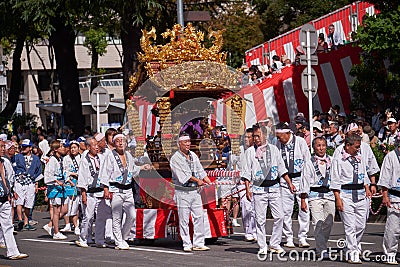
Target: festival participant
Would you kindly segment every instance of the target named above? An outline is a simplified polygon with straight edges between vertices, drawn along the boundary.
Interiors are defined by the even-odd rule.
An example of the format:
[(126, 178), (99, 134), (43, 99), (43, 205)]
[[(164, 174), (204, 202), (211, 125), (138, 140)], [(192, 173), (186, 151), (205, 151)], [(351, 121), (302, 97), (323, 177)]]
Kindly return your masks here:
[(331, 165), (331, 190), (333, 190), (335, 196), (336, 206), (342, 219), (346, 236), (347, 249), (346, 256), (349, 263), (361, 263), (359, 256), (360, 254), (359, 245), (366, 226), (367, 213), (369, 212), (366, 202), (366, 198), (371, 195), (368, 184), (369, 182), (366, 167), (366, 162), (359, 153), (361, 145), (361, 137), (356, 134), (352, 134), (346, 136), (342, 152), (334, 156)]
[[(203, 210), (201, 197), (198, 188), (211, 182), (204, 170), (196, 154), (190, 150), (191, 141), (189, 135), (185, 133), (180, 133), (178, 140), (178, 144), (179, 150), (175, 152), (171, 158), (170, 163), (172, 173), (172, 177), (175, 184), (175, 194), (174, 198), (178, 208), (179, 226), (180, 234), (183, 241), (183, 249), (185, 252), (196, 251), (205, 251), (211, 249), (205, 245), (204, 221), (203, 218), (204, 214)], [(189, 217), (191, 213), (194, 227), (193, 238), (193, 245), (191, 241), (189, 230)]]
[[(270, 242), (270, 246), (269, 250), (273, 253), (280, 253), (284, 252), (280, 245), (282, 234), (284, 215), (281, 193), (280, 182), (281, 177), (285, 180), (291, 192), (295, 193), (296, 189), (287, 174), (288, 172), (278, 149), (274, 146), (267, 143), (267, 130), (265, 126), (260, 127), (256, 125), (253, 129), (254, 144), (258, 146), (257, 151), (254, 146), (249, 148), (245, 153), (246, 163), (243, 167), (242, 177), (245, 179), (246, 187), (246, 196), (249, 201), (253, 201), (254, 205), (257, 237), (257, 242), (260, 248), (258, 254), (267, 254), (268, 248), (266, 241), (266, 236), (265, 229), (267, 208), (270, 207), (274, 222)], [(253, 182), (252, 190), (250, 190), (249, 182)]]
[(386, 155), (383, 162), (378, 183), (378, 185), (382, 187), (382, 193), (383, 197), (382, 202), (388, 208), (383, 243), (383, 248), (386, 255), (388, 264), (397, 265), (396, 255), (398, 248), (398, 241), (400, 234), (400, 162), (400, 150), (399, 141), (398, 137), (395, 143), (397, 147)]
[[(117, 133), (115, 129), (111, 128), (110, 128), (105, 132), (109, 131), (107, 136), (106, 135), (102, 133), (96, 133), (94, 136), (97, 142), (99, 151), (98, 152), (98, 153), (103, 155), (106, 160), (108, 157), (112, 157), (112, 151), (115, 147), (112, 141), (112, 137)], [(110, 199), (105, 199), (105, 206), (103, 206), (103, 214), (106, 221), (105, 228), (105, 239), (107, 244), (111, 244), (115, 242), (113, 233), (112, 222), (112, 211), (111, 206)], [(109, 140), (111, 135), (111, 140), (112, 145), (107, 144), (107, 137), (108, 137)]]
[(83, 154), (86, 150), (87, 152), (86, 142), (86, 138), (82, 136), (77, 139), (77, 140), (79, 143), (79, 153), (83, 156), (84, 156)]
[[(300, 184), (300, 180), (304, 165), (311, 157), (306, 141), (302, 138), (296, 137), (291, 131), (287, 123), (280, 122), (276, 127), (276, 135), (278, 140), (276, 145), (280, 151), (287, 170), (288, 170), (288, 175), (296, 188), (299, 188)], [(293, 242), (292, 217), (294, 200), (296, 200), (299, 206), (301, 205), (300, 193), (292, 194), (288, 185), (284, 183), (281, 190), (283, 206), (285, 215), (283, 227), (283, 232), (286, 237), (285, 247), (294, 248), (295, 246)], [(299, 226), (298, 236), (299, 240), (299, 246), (304, 248), (310, 246), (306, 240), (309, 227), (310, 216), (308, 211), (299, 210), (298, 216)]]
[(300, 184), (301, 202), (301, 210), (307, 210), (308, 208), (305, 200), (308, 196), (308, 201), (311, 212), (312, 223), (314, 226), (314, 234), (316, 241), (316, 253), (323, 258), (329, 256), (327, 253), (327, 244), (334, 221), (335, 211), (335, 200), (333, 192), (329, 190), (330, 180), (330, 170), (332, 158), (326, 154), (327, 143), (324, 137), (318, 137), (313, 140), (312, 145), (315, 153), (310, 160), (305, 163)]
[[(116, 245), (115, 249), (125, 250), (130, 248), (126, 241), (129, 237), (130, 231), (136, 216), (135, 206), (133, 196), (132, 187), (134, 184), (133, 178), (139, 174), (140, 170), (150, 170), (150, 165), (146, 164), (140, 167), (135, 165), (133, 157), (125, 151), (127, 146), (126, 137), (122, 134), (118, 134), (114, 136), (113, 141), (115, 148), (109, 156), (105, 159), (105, 163), (100, 171), (100, 181), (104, 188), (104, 198), (111, 198), (112, 218), (112, 227)], [(124, 224), (122, 219), (125, 213), (125, 219)]]
[[(371, 194), (377, 194), (376, 179), (376, 175), (380, 170), (377, 161), (373, 152), (370, 146), (366, 143), (362, 141), (359, 152), (365, 163), (368, 176), (370, 183), (369, 182)], [(344, 133), (346, 137), (353, 134), (359, 135), (361, 138), (361, 133), (357, 124), (355, 123), (351, 123), (345, 128)], [(342, 145), (338, 146), (334, 153), (333, 158), (343, 153), (344, 145), (343, 143)], [(366, 200), (367, 210), (370, 206), (370, 198), (367, 198)], [(359, 242), (359, 251), (362, 252), (361, 244)], [(366, 218), (368, 221), (369, 212), (366, 212)]]
[[(32, 147), (33, 143), (28, 139), (23, 139), (21, 146), (21, 153), (14, 156), (14, 162), (13, 164), (16, 177), (15, 190), (14, 197), (17, 208), (18, 224), (18, 230), (35, 230), (37, 229), (29, 224), (29, 217), (30, 211), (33, 207), (38, 186), (38, 181), (42, 175), (42, 166), (39, 157), (32, 154)], [(24, 209), (24, 219), (23, 216), (23, 207)]]
[(106, 202), (100, 181), (99, 172), (104, 163), (105, 158), (103, 154), (99, 153), (98, 142), (94, 137), (88, 137), (86, 140), (86, 146), (89, 150), (81, 160), (81, 163), (79, 167), (77, 187), (82, 191), (81, 200), (81, 205), (83, 216), (79, 238), (75, 243), (81, 247), (88, 247), (88, 243), (92, 243), (92, 226), (95, 214), (96, 212), (95, 243), (98, 248), (103, 248), (107, 247), (105, 240), (105, 230), (106, 220), (108, 216), (108, 212), (109, 206)]
[(68, 199), (68, 212), (65, 217), (66, 224), (64, 228), (59, 231), (63, 232), (72, 231), (71, 222), (72, 221), (74, 228), (75, 235), (79, 235), (80, 229), (79, 231), (78, 211), (80, 200), (80, 194), (77, 189), (76, 184), (77, 184), (79, 165), (81, 161), (81, 155), (79, 152), (79, 142), (75, 141), (70, 141), (70, 153), (63, 158), (63, 162), (64, 172), (66, 179), (66, 184), (65, 189)]
[(106, 148), (113, 150), (115, 147), (113, 141), (112, 141), (114, 136), (117, 134), (117, 130), (114, 128), (108, 128), (105, 133), (105, 140), (107, 145)]
[(12, 189), (14, 185), (14, 171), (10, 161), (4, 158), (3, 157), (5, 153), (5, 141), (0, 141), (0, 229), (2, 233), (2, 244), (7, 250), (7, 257), (12, 260), (16, 260), (26, 258), (28, 257), (28, 254), (20, 253), (17, 246), (13, 233), (13, 229), (14, 229), (11, 216), (11, 210), (12, 208), (10, 204), (11, 199), (11, 195)]
[[(245, 232), (245, 240), (249, 242), (255, 241), (257, 240), (255, 220), (255, 216), (252, 202), (247, 199), (245, 191), (239, 192), (240, 199), (240, 203), (242, 214), (242, 219), (243, 225)], [(240, 171), (242, 175), (243, 172), (243, 168), (247, 163), (245, 155), (246, 149), (253, 147), (253, 128), (248, 128), (244, 135), (244, 144), (240, 148), (240, 159), (238, 165)], [(245, 189), (246, 185), (241, 184), (237, 186), (238, 191)]]
[(65, 183), (65, 179), (63, 171), (63, 158), (66, 154), (66, 149), (63, 145), (59, 140), (54, 140), (51, 144), (51, 149), (53, 153), (45, 167), (44, 176), (44, 181), (47, 186), (48, 184), (48, 196), (49, 202), (53, 207), (52, 226), (53, 224), (53, 239), (60, 240), (67, 239), (67, 236), (63, 235), (59, 230), (59, 219), (63, 217), (67, 213), (68, 209), (68, 199), (65, 194), (64, 187)]

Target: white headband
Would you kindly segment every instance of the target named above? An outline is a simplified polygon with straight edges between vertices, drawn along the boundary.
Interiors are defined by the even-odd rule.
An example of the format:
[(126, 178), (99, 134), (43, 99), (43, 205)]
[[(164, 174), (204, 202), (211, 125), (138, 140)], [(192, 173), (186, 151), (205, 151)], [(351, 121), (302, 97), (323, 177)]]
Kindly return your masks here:
[(115, 142), (117, 138), (127, 138), (122, 134), (118, 134), (113, 137), (113, 142)]
[(289, 129), (276, 129), (275, 132), (278, 133), (287, 133), (292, 131)]
[(182, 141), (190, 140), (190, 136), (180, 136), (182, 137), (178, 137), (180, 138), (177, 140)]

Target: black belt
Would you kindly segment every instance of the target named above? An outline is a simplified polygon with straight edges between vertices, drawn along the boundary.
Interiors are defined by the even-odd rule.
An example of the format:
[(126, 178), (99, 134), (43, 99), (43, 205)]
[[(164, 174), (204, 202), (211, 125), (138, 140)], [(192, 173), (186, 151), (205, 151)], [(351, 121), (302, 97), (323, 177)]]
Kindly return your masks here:
[(4, 202), (8, 201), (8, 196), (3, 197), (5, 196), (1, 197), (0, 198), (0, 203), (6, 203)]
[(396, 197), (400, 197), (400, 191), (392, 189), (388, 189), (389, 194), (396, 196)]
[(329, 188), (330, 187), (321, 186), (319, 187), (312, 187), (311, 186), (310, 191), (314, 192), (323, 193), (327, 193), (331, 191)]
[(348, 190), (360, 190), (364, 189), (364, 184), (344, 184), (346, 185), (342, 185), (341, 188), (341, 189)]
[(100, 187), (92, 188), (89, 187), (87, 191), (87, 193), (95, 193), (104, 191), (104, 189)]
[(291, 179), (296, 178), (301, 176), (301, 172), (296, 172), (298, 173), (288, 173), (289, 178)]
[(196, 187), (190, 187), (178, 185), (175, 185), (175, 190), (184, 191), (194, 191), (198, 189), (197, 185)]
[(132, 186), (134, 185), (130, 184), (125, 185), (115, 182), (111, 182), (109, 183), (111, 187), (112, 186), (113, 186), (119, 189), (124, 190), (132, 189)]
[(269, 180), (265, 180), (261, 183), (260, 187), (270, 187), (275, 185), (279, 183), (280, 182), (280, 178), (276, 178), (278, 179)]

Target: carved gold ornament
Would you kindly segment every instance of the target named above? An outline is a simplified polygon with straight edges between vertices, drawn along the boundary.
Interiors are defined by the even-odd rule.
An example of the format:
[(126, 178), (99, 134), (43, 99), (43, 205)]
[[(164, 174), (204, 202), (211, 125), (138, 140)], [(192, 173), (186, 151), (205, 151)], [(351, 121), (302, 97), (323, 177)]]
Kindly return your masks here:
[(212, 46), (208, 48), (204, 46), (204, 33), (195, 29), (191, 23), (188, 23), (186, 27), (182, 29), (182, 25), (178, 24), (173, 26), (172, 30), (169, 29), (160, 35), (165, 39), (171, 40), (165, 45), (154, 45), (153, 42), (157, 38), (154, 26), (150, 31), (142, 30), (143, 35), (140, 41), (140, 43), (143, 53), (138, 53), (139, 61), (147, 64), (146, 66), (149, 76), (153, 76), (154, 74), (153, 70), (158, 68), (160, 69), (164, 69), (171, 65), (179, 64), (185, 61), (209, 61), (222, 63), (226, 63), (226, 53), (220, 52), (223, 44), (223, 30), (213, 31), (209, 29), (208, 37), (212, 42)]

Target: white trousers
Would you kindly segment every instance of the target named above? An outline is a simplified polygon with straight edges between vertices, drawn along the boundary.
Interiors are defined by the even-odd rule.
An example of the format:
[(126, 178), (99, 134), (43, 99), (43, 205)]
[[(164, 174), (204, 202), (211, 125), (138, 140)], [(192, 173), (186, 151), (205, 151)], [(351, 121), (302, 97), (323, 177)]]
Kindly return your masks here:
[[(115, 240), (115, 244), (118, 246), (123, 246), (127, 243), (124, 241), (129, 238), (131, 228), (135, 221), (136, 217), (136, 213), (134, 201), (132, 192), (128, 193), (120, 193), (118, 192), (113, 194), (111, 202), (112, 214), (112, 227)], [(125, 220), (123, 223), (123, 217), (125, 213)]]
[[(242, 214), (242, 219), (243, 225), (245, 232), (245, 238), (248, 239), (256, 238), (256, 232), (255, 215), (253, 205), (254, 207), (253, 201), (248, 201), (246, 195), (246, 191), (241, 191), (243, 192), (239, 192), (240, 199), (240, 203)], [(246, 187), (244, 185), (240, 185), (236, 188), (239, 190), (243, 189)]]
[(346, 238), (348, 252), (351, 255), (358, 252), (360, 243), (366, 226), (366, 220), (367, 216), (366, 214), (368, 211), (366, 204), (366, 199), (355, 202), (354, 203), (351, 198), (342, 197), (343, 207), (344, 210), (340, 213), (344, 227)]
[(87, 205), (82, 204), (83, 219), (81, 225), (81, 231), (79, 241), (86, 244), (92, 241), (92, 227), (95, 213), (96, 215), (95, 240), (95, 244), (101, 244), (101, 245), (105, 243), (105, 235), (106, 219), (111, 215), (111, 209), (104, 198), (95, 197), (90, 192), (87, 196)]
[(316, 242), (316, 252), (320, 254), (323, 250), (327, 250), (327, 243), (330, 235), (334, 220), (335, 212), (335, 201), (326, 199), (316, 199), (312, 200), (309, 200), (309, 207), (310, 207), (312, 223), (314, 227), (314, 234)]
[(284, 219), (284, 213), (282, 207), (282, 199), (279, 197), (271, 197), (266, 194), (253, 194), (253, 198), (255, 214), (256, 225), (257, 237), (257, 242), (261, 250), (262, 249), (267, 249), (266, 236), (266, 229), (265, 231), (267, 209), (269, 205), (274, 220), (270, 242), (270, 246), (274, 248), (279, 248), (282, 236), (283, 223)]
[(6, 245), (7, 249), (7, 257), (8, 257), (20, 254), (13, 234), (14, 227), (13, 226), (11, 214), (11, 207), (10, 203), (7, 201), (3, 203), (0, 203), (0, 226), (3, 233), (4, 243)]
[[(182, 239), (184, 248), (201, 247), (205, 246), (204, 220), (204, 214), (201, 197), (197, 190), (187, 191), (175, 190), (175, 201), (177, 205), (178, 211), (179, 223), (179, 227), (180, 235)], [(193, 238), (193, 246), (190, 238), (189, 225), (189, 220), (191, 214), (193, 222), (194, 229)]]
[[(383, 246), (384, 252), (387, 256), (391, 257), (389, 256), (395, 257), (398, 250), (398, 241), (400, 234), (400, 211), (392, 208), (388, 208), (387, 215), (387, 220), (386, 222), (384, 235), (383, 242)], [(399, 208), (400, 208), (400, 203), (391, 203), (394, 207)]]
[[(281, 189), (281, 193), (283, 205), (284, 214), (283, 233), (288, 241), (293, 241), (292, 217), (293, 212), (294, 202), (296, 200), (298, 204), (299, 208), (298, 217), (299, 227), (298, 236), (299, 242), (306, 242), (307, 234), (309, 230), (310, 214), (308, 210), (305, 212), (300, 209), (301, 204), (300, 195), (298, 194), (292, 194), (288, 188), (282, 187)], [(308, 206), (308, 199), (305, 199), (307, 204)]]

